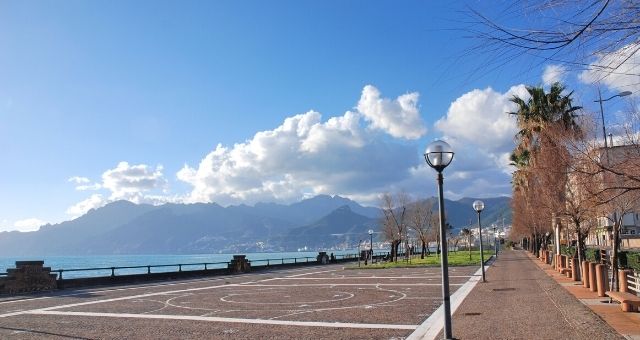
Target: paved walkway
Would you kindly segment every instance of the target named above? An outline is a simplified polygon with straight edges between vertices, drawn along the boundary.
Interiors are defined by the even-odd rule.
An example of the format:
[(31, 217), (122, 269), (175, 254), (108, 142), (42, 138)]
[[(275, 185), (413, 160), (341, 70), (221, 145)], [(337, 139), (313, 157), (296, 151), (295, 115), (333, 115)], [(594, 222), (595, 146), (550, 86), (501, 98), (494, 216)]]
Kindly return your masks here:
[[(624, 339), (602, 319), (549, 276), (522, 250), (508, 250), (500, 253), (498, 258), (486, 273), (487, 283), (478, 283), (453, 316), (453, 337), (460, 339)], [(442, 333), (437, 337), (442, 339)]]

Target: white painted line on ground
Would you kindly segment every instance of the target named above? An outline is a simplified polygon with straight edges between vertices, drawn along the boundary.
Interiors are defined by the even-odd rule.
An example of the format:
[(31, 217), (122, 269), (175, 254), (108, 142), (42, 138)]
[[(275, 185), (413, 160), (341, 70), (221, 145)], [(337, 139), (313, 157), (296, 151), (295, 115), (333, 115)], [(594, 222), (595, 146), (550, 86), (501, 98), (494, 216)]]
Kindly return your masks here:
[[(307, 278), (299, 277), (290, 277), (276, 278), (277, 281), (279, 279), (284, 280), (338, 280), (361, 279), (425, 279), (436, 278), (436, 276), (376, 276), (345, 276), (343, 277), (311, 277)], [(459, 277), (466, 278), (471, 277), (471, 275), (467, 276), (449, 276), (452, 277)]]
[(322, 271), (319, 271), (307, 273), (298, 274), (294, 275), (290, 275), (286, 277), (291, 278), (292, 278), (301, 276), (317, 274), (322, 273), (334, 272), (337, 270), (326, 270)]
[[(334, 286), (441, 286), (441, 283), (391, 283), (387, 284), (379, 283), (355, 283), (351, 284), (343, 283), (317, 283), (315, 284), (290, 284), (286, 285), (282, 284), (256, 284), (242, 285), (245, 287), (311, 287)], [(465, 284), (450, 284), (450, 286), (462, 286)]]
[[(444, 324), (444, 306), (440, 304), (440, 307), (429, 316), (406, 340), (431, 340), (435, 339), (443, 328)], [(482, 268), (479, 268), (473, 276), (453, 294), (450, 298), (451, 315), (453, 315), (466, 297), (480, 280), (480, 277)], [(488, 269), (493, 260), (487, 261), (488, 265), (485, 265), (485, 269)]]
[(81, 312), (71, 312), (35, 310), (28, 312), (28, 314), (45, 315), (74, 316), (97, 317), (125, 318), (148, 319), (186, 320), (199, 321), (237, 323), (250, 324), (263, 324), (289, 326), (320, 327), (341, 328), (381, 329), (392, 329), (415, 330), (417, 325), (379, 324), (355, 323), (329, 322), (313, 322), (295, 321), (275, 320), (236, 318), (210, 317), (200, 316), (170, 315), (131, 314), (125, 313), (103, 313)]

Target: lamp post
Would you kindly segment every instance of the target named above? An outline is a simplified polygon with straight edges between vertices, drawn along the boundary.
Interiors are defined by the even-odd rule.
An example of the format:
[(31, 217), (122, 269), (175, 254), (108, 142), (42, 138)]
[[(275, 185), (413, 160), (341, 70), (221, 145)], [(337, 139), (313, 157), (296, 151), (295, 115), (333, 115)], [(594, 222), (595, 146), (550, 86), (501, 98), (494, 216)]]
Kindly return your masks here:
[(373, 263), (373, 251), (372, 240), (373, 230), (369, 228), (368, 233), (370, 237), (370, 254), (371, 252), (370, 259), (372, 265)]
[(605, 148), (609, 147), (608, 146), (607, 143), (607, 139), (604, 116), (603, 105), (602, 103), (610, 100), (616, 97), (622, 97), (627, 96), (632, 94), (632, 92), (630, 91), (624, 91), (603, 100), (601, 94), (600, 87), (598, 87), (598, 91), (599, 99), (594, 101), (594, 102), (598, 102), (600, 106), (602, 124), (604, 143)]
[(477, 212), (478, 216), (478, 226), (479, 230), (480, 246), (481, 263), (482, 277), (482, 282), (486, 282), (485, 277), (484, 263), (483, 248), (483, 244), (481, 224), (480, 215), (482, 211), (484, 208), (484, 204), (481, 200), (477, 200), (473, 202), (473, 207), (476, 212)]
[[(429, 144), (426, 149), (424, 154), (425, 160), (429, 166), (437, 171), (438, 198), (439, 206), (440, 240), (440, 245), (445, 245), (447, 241), (446, 236), (444, 214), (443, 181), (442, 171), (450, 164), (454, 156), (453, 150), (446, 142), (437, 140)], [(444, 339), (452, 339), (452, 330), (449, 287), (448, 264), (448, 255), (446, 251), (441, 251), (442, 292), (443, 297), (444, 317), (445, 321), (444, 330)]]
[(362, 241), (363, 240), (359, 240), (358, 247), (358, 256), (357, 254), (358, 260), (358, 267), (362, 266), (361, 265), (360, 263), (361, 257), (361, 253), (360, 249), (362, 248), (360, 248)]
[[(610, 162), (607, 141), (607, 137), (606, 133), (604, 115), (603, 106), (602, 102), (608, 101), (616, 97), (622, 97), (627, 96), (633, 93), (630, 91), (624, 91), (614, 95), (608, 98), (603, 100), (601, 94), (600, 87), (598, 87), (598, 91), (599, 99), (594, 101), (599, 103), (600, 107), (602, 123), (604, 143), (605, 150), (604, 150), (607, 162), (607, 166), (609, 166)], [(616, 249), (616, 245), (618, 241), (617, 232), (617, 228), (613, 233), (614, 238), (612, 247), (612, 251)], [(614, 286), (616, 276), (614, 274), (611, 279), (611, 286)], [(613, 211), (613, 219), (617, 221), (617, 212)]]
[(498, 237), (496, 234), (496, 226), (494, 223), (493, 228), (493, 247), (496, 249), (493, 251), (495, 254), (497, 259), (498, 257)]

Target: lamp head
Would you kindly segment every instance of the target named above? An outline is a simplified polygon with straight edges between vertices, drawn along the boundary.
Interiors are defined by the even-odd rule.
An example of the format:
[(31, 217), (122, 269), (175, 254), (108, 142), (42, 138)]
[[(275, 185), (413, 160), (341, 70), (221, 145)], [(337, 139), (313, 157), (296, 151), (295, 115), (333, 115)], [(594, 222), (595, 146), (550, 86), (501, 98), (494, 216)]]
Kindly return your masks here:
[(425, 151), (424, 156), (426, 161), (429, 166), (440, 172), (450, 164), (453, 158), (454, 154), (453, 150), (449, 144), (445, 142), (440, 140), (436, 140), (428, 145)]
[(368, 232), (369, 235), (372, 235), (373, 234), (373, 230), (371, 229), (369, 229)]
[(632, 92), (630, 91), (624, 91), (622, 92), (621, 92), (617, 95), (621, 97), (625, 96), (628, 96), (632, 94)]
[(480, 213), (484, 208), (484, 204), (481, 200), (477, 200), (473, 202), (473, 207), (476, 212)]

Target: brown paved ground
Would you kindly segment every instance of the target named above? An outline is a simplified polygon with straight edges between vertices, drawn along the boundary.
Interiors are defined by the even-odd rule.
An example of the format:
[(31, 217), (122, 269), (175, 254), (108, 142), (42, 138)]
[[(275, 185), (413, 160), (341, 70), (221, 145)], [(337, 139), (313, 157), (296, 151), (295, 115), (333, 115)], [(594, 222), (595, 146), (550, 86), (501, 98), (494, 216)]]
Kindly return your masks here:
[(596, 292), (591, 292), (588, 288), (584, 288), (581, 282), (574, 281), (563, 276), (555, 270), (549, 265), (545, 264), (529, 255), (529, 257), (553, 279), (558, 282), (571, 294), (578, 299), (591, 310), (598, 315), (619, 333), (630, 339), (640, 339), (640, 313), (622, 312), (620, 304), (614, 301), (611, 303), (610, 299), (605, 297), (598, 297)]
[[(345, 270), (339, 265), (328, 265), (241, 275), (153, 284), (65, 291), (37, 296), (0, 299), (0, 339), (215, 339), (222, 338), (245, 339), (269, 338), (358, 339), (399, 339), (407, 336), (441, 304), (440, 268), (403, 268), (380, 270)], [(457, 267), (450, 270), (452, 293), (468, 280), (477, 267)], [(323, 324), (264, 324), (263, 319), (272, 322), (318, 322)]]
[[(453, 337), (460, 339), (623, 339), (617, 332), (542, 270), (521, 250), (508, 250), (499, 254), (498, 258), (486, 273), (487, 283), (478, 283), (453, 316)], [(572, 282), (559, 277), (559, 282)]]

